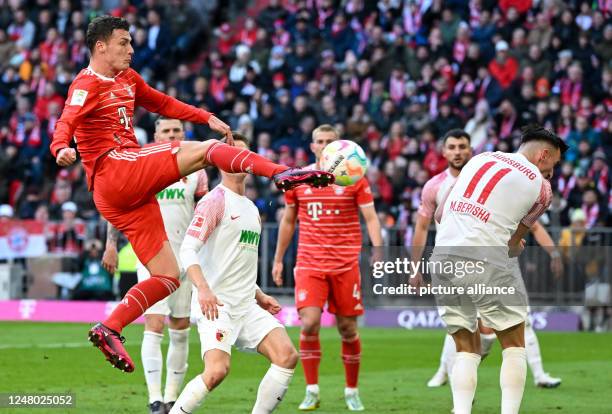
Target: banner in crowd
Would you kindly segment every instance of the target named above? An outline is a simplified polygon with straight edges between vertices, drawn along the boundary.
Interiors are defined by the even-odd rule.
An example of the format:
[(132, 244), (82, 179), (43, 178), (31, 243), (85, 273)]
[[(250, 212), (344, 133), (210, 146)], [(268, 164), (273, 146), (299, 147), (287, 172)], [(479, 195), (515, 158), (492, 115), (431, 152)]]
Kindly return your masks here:
[(0, 220), (0, 260), (31, 257), (35, 257), (47, 253), (47, 246), (44, 231), (44, 223), (33, 220)]
[[(94, 323), (105, 319), (112, 311), (119, 302), (89, 301), (63, 301), (25, 299), (19, 300), (0, 301), (0, 321), (25, 321), (48, 322), (69, 322)], [(294, 306), (284, 306), (281, 311), (276, 317), (286, 326), (299, 326), (298, 312)], [(333, 326), (335, 322), (334, 316), (325, 311), (322, 316), (322, 326)], [(135, 322), (144, 323), (142, 316)]]

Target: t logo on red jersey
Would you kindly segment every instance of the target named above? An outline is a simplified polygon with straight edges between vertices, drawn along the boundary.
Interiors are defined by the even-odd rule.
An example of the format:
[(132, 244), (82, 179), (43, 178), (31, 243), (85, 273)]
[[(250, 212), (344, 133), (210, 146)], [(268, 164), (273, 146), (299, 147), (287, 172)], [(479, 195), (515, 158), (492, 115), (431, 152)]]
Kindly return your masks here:
[(321, 202), (311, 202), (307, 203), (307, 211), (310, 216), (311, 216), (313, 221), (319, 221), (319, 217), (318, 216), (323, 213), (322, 204)]

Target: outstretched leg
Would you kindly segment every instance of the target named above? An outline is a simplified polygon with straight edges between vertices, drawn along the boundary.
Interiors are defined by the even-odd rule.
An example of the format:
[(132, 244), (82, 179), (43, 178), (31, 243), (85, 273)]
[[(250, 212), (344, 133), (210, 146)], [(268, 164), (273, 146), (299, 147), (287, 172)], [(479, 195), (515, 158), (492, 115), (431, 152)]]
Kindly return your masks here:
[(210, 165), (215, 166), (227, 172), (234, 173), (242, 172), (267, 177), (273, 179), (278, 188), (282, 190), (287, 190), (301, 184), (307, 184), (317, 187), (324, 187), (334, 182), (333, 174), (315, 170), (294, 170), (282, 165), (274, 163), (268, 159), (246, 149), (228, 145), (217, 140), (208, 140), (203, 142), (181, 142), (181, 148), (177, 155), (177, 161), (180, 173), (184, 176)]

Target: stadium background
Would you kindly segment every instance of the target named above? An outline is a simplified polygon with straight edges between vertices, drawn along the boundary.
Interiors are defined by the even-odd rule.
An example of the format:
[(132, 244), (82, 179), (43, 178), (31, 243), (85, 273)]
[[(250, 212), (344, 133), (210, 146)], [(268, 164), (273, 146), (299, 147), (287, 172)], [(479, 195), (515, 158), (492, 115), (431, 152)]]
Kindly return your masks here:
[[(554, 237), (568, 246), (566, 276), (559, 282), (546, 273), (546, 257), (537, 249), (523, 265), (529, 290), (536, 293), (536, 303), (583, 313), (584, 291), (589, 286), (610, 287), (611, 206), (610, 165), (612, 158), (612, 5), (611, 1), (503, 0), (404, 1), (330, 0), (286, 1), (126, 0), (0, 0), (0, 259), (3, 299), (46, 299), (74, 297), (72, 275), (84, 275), (99, 258), (107, 227), (94, 208), (80, 165), (59, 170), (47, 147), (72, 79), (88, 62), (84, 33), (91, 18), (109, 13), (129, 20), (135, 52), (132, 65), (150, 84), (171, 95), (212, 112), (252, 139), (252, 150), (291, 166), (303, 166), (313, 161), (308, 146), (313, 128), (325, 122), (337, 126), (343, 137), (361, 143), (373, 164), (368, 173), (387, 245), (409, 246), (422, 184), (445, 167), (438, 138), (451, 128), (464, 128), (471, 134), (475, 153), (491, 150), (512, 151), (516, 149), (521, 127), (535, 121), (555, 131), (572, 146), (553, 181), (554, 203), (542, 220)], [(266, 223), (261, 252), (261, 286), (276, 294), (292, 294), (292, 280), (287, 272), (284, 288), (273, 288), (269, 272), (283, 198), (266, 179), (251, 178), (247, 195), (256, 202)], [(26, 342), (34, 347), (28, 357), (38, 356), (37, 339), (53, 332), (53, 325), (2, 324), (6, 360)], [(430, 346), (411, 350), (418, 353), (426, 349), (432, 370), (436, 364), (440, 333), (414, 333), (414, 337), (378, 330), (364, 334), (380, 338), (389, 348), (413, 337)], [(590, 336), (550, 336), (542, 336), (544, 358), (548, 347), (561, 343), (578, 348), (605, 343)], [(603, 331), (609, 329), (610, 307), (597, 305), (589, 319), (575, 322), (584, 329)], [(141, 143), (152, 141), (155, 116), (141, 109), (132, 120)], [(589, 264), (573, 260), (580, 255), (579, 238), (587, 249), (597, 247), (603, 258), (595, 271), (585, 270)], [(122, 277), (97, 299), (114, 300), (132, 279), (129, 262)], [(206, 126), (186, 124), (188, 139), (200, 140), (215, 136)], [(579, 366), (597, 366), (601, 354), (570, 354)], [(395, 386), (403, 381), (419, 388), (423, 380), (391, 375), (388, 385), (381, 375), (380, 384)], [(580, 391), (606, 383), (595, 379), (580, 384)], [(10, 303), (23, 310), (33, 305), (22, 300)], [(559, 348), (549, 357), (562, 366)], [(138, 327), (132, 329), (132, 347), (136, 347)], [(606, 412), (593, 407), (571, 412)], [(209, 177), (214, 186), (218, 174), (210, 169)], [(292, 251), (288, 251), (286, 269), (291, 269)], [(132, 386), (134, 394), (144, 392), (143, 386)], [(582, 395), (569, 392), (567, 402)], [(421, 363), (423, 379), (430, 373)]]

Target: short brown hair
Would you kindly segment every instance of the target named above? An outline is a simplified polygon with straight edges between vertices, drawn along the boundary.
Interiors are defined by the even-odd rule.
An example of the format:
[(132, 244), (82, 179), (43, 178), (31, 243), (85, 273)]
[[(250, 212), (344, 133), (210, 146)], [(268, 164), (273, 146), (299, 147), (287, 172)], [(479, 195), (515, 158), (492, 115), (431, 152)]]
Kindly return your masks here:
[(104, 16), (100, 16), (91, 21), (88, 26), (86, 34), (86, 44), (92, 54), (93, 52), (97, 41), (102, 41), (107, 42), (111, 36), (114, 30), (122, 30), (129, 31), (129, 23), (124, 19), (106, 15)]

